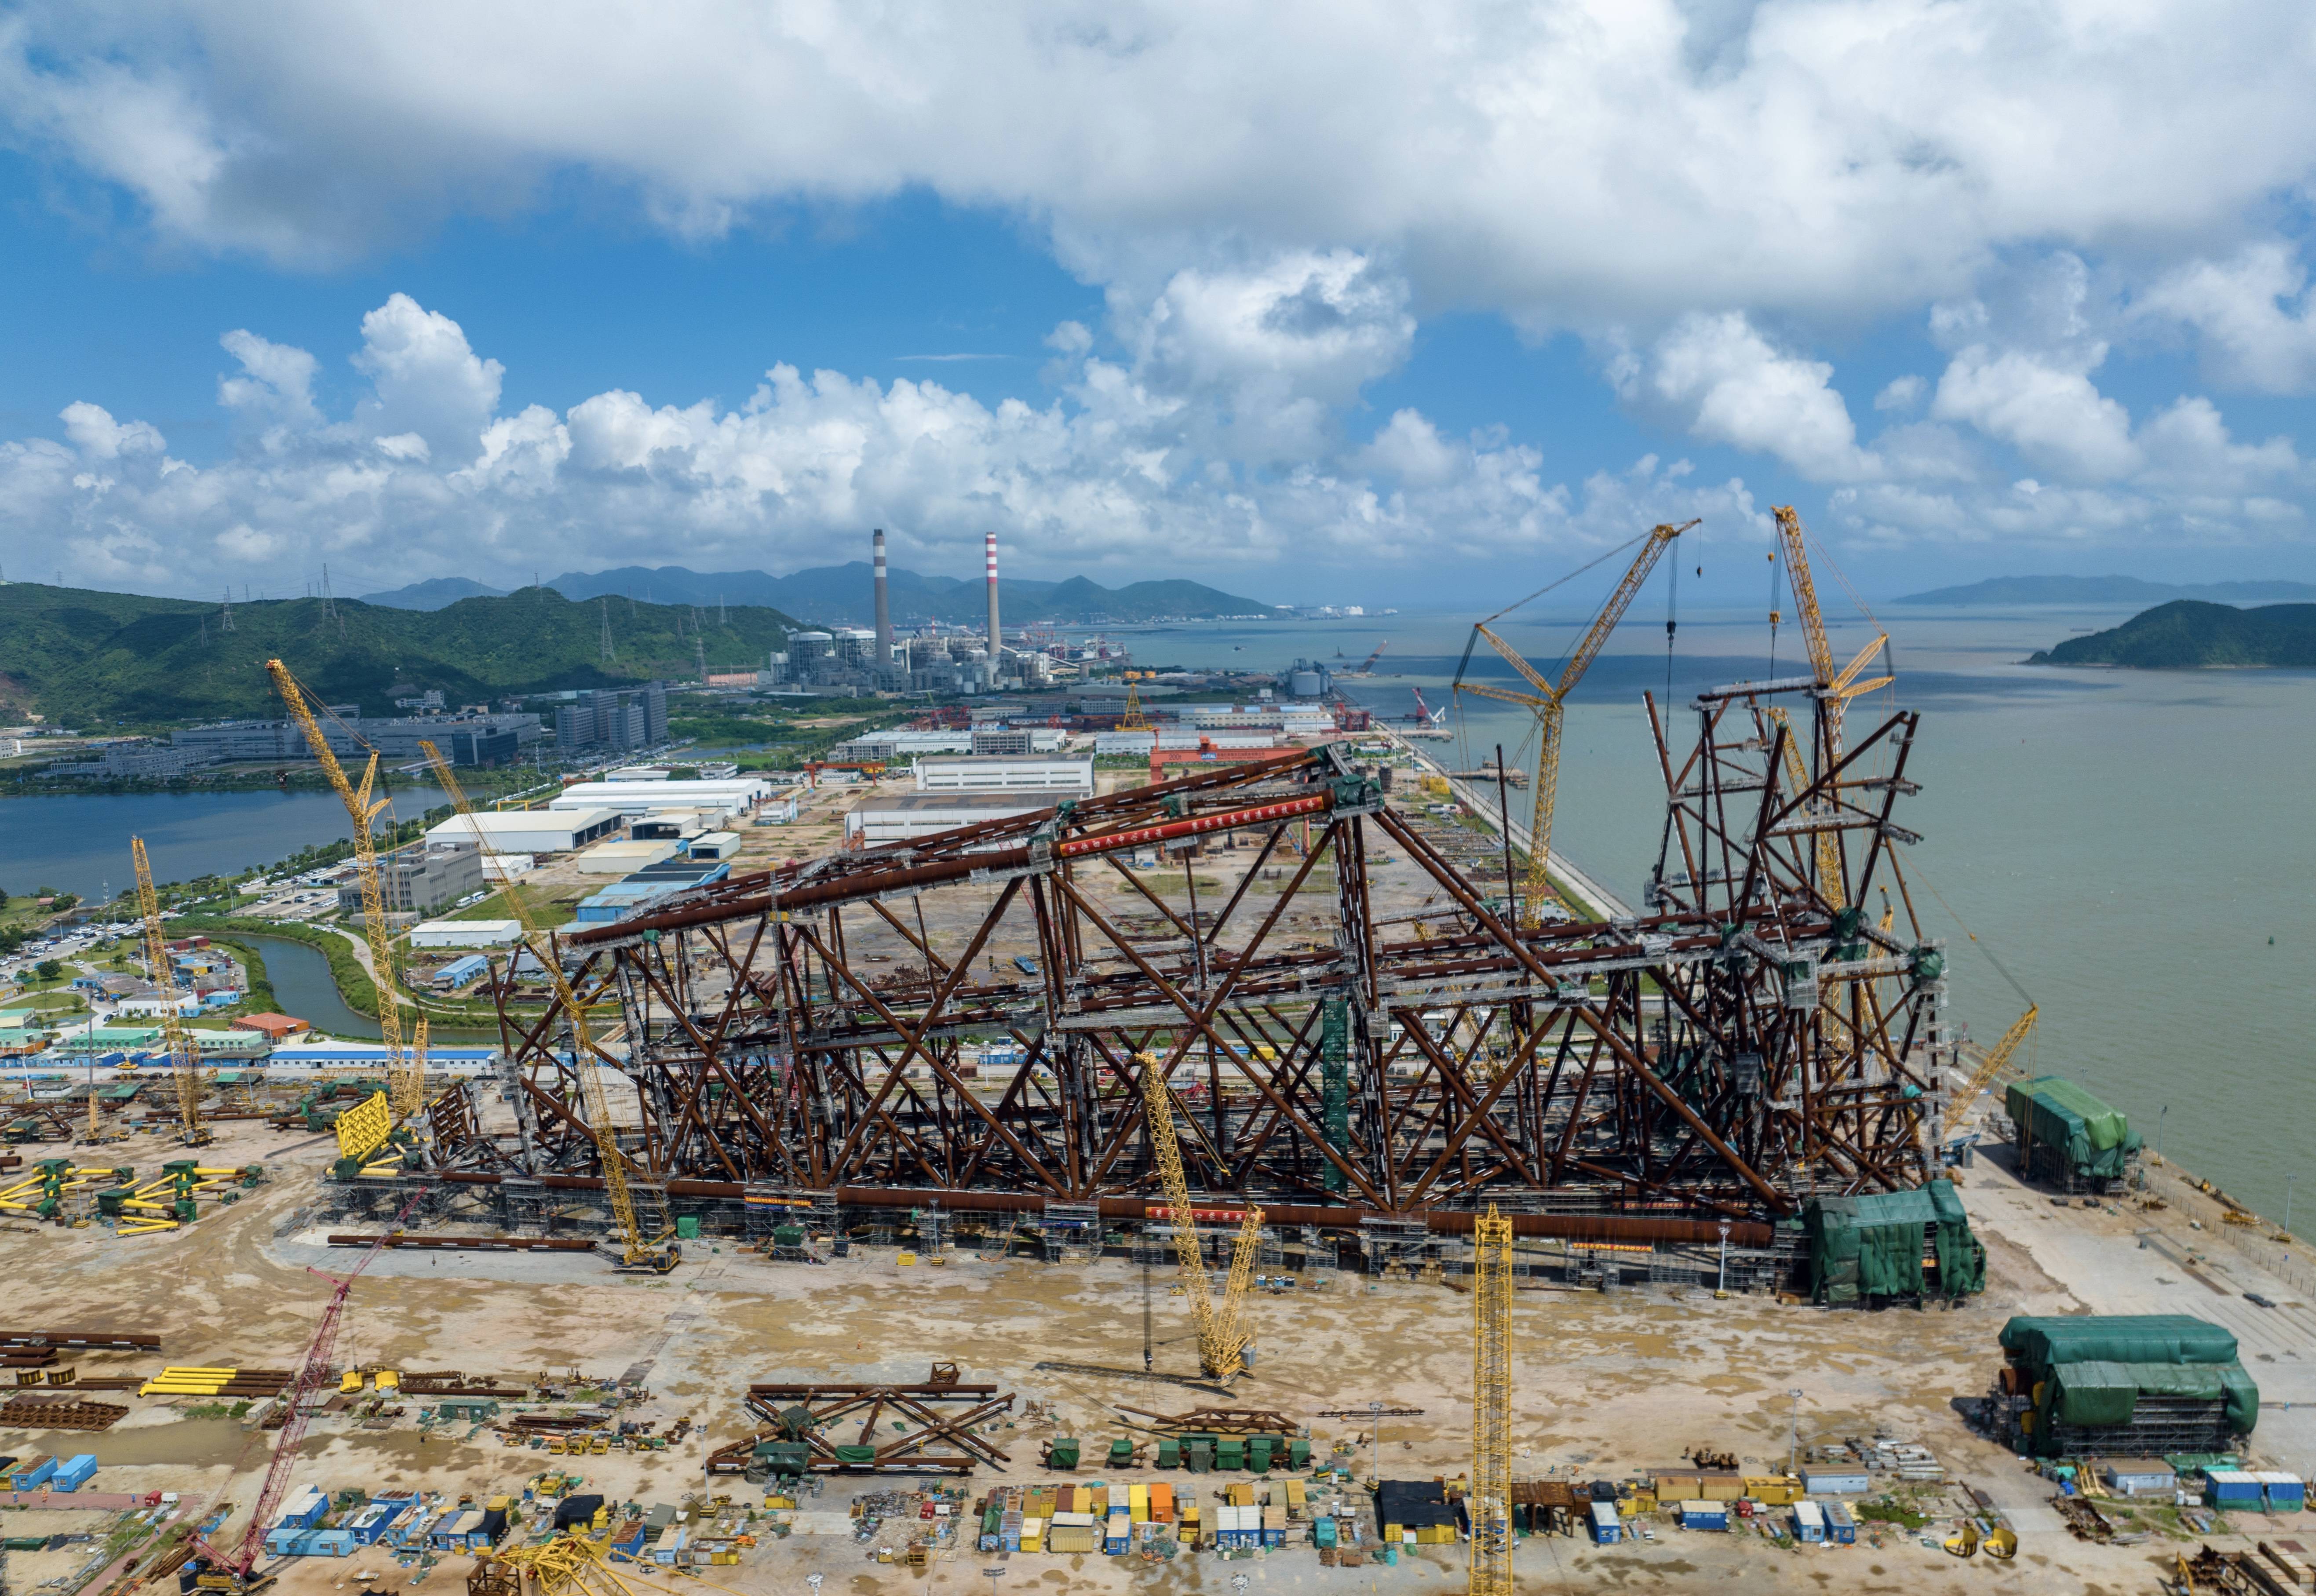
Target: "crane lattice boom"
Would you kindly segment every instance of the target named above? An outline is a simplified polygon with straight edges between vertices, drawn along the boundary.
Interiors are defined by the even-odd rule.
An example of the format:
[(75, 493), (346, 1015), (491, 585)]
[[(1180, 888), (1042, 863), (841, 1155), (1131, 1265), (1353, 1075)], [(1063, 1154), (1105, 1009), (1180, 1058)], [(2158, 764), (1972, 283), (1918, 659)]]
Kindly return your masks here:
[(1199, 1243), (1197, 1222), (1173, 1123), (1173, 1099), (1158, 1057), (1145, 1052), (1136, 1058), (1143, 1073), (1145, 1119), (1167, 1195), (1179, 1270), (1193, 1313), (1202, 1370), (1210, 1378), (1227, 1380), (1243, 1372), (1249, 1337), (1241, 1322), (1258, 1252), (1263, 1213), (1249, 1202), (1234, 1245), (1222, 1305), (1216, 1306)]
[[(132, 836), (131, 844), (139, 909), (143, 923), (147, 963), (153, 984), (165, 999), (162, 1024), (178, 1098), (183, 1142), (193, 1146), (206, 1139), (200, 1128), (198, 1106), (200, 1091), (198, 1054), (192, 1039), (175, 1006), (178, 994), (161, 921), (147, 851), (141, 838)], [(96, 1137), (95, 1096), (91, 1091), (91, 1140)]]
[(354, 852), (364, 910), (365, 932), (371, 957), (371, 974), (378, 994), (379, 1022), (387, 1051), (390, 1103), (397, 1116), (407, 1119), (423, 1106), (423, 1079), (409, 1071), (402, 1039), (399, 992), (371, 825), (391, 799), (370, 800), (379, 769), (379, 756), (373, 749), (359, 787), (350, 781), (309, 707), (304, 690), (281, 659), (272, 659), (266, 667), (276, 689), (352, 819)]
[(524, 943), (553, 984), (560, 1011), (570, 1017), (574, 1055), (618, 1233), (620, 1267), (664, 1274), (681, 1260), (680, 1249), (662, 1236), (646, 1238), (636, 1209), (628, 1158), (619, 1146), (585, 1005), (573, 990), (556, 949), (522, 896), (511, 888), (511, 873), (491, 867), (497, 855), (487, 829), (479, 825), (447, 759), (431, 740), (419, 744), (458, 814), (466, 820), (485, 856), (486, 873), (499, 882), (498, 893), (521, 925)]
[(1521, 907), (1522, 923), (1531, 930), (1542, 923), (1543, 906), (1550, 896), (1548, 863), (1565, 700), (1603, 648), (1666, 549), (1697, 521), (1677, 526), (1659, 524), (1647, 535), (1643, 547), (1566, 661), (1556, 682), (1550, 681), (1486, 623), (1477, 623), (1474, 629), (1530, 685), (1528, 693), (1462, 680), (1460, 671), (1455, 691), (1529, 708), (1537, 722), (1537, 767)]
[(1511, 1394), (1512, 1223), (1492, 1204), (1475, 1222), (1473, 1285), (1474, 1315), (1474, 1450), (1469, 1503), (1470, 1541), (1468, 1590), (1472, 1596), (1513, 1596), (1513, 1536), (1511, 1532)]

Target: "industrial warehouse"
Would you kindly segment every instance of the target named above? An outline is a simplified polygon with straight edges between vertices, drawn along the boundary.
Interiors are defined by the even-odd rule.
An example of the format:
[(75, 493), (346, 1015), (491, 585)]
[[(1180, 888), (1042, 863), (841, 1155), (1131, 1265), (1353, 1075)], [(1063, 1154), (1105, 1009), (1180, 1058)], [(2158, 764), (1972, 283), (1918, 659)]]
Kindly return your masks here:
[[(429, 975), (493, 1012), (499, 1044), (469, 1058), (397, 1021), (348, 1067), (285, 1042), (245, 1076), (205, 1082), (165, 1016), (147, 1102), (60, 1096), (29, 1104), (0, 1206), (22, 1285), (1, 1352), (18, 1372), (11, 1556), (57, 1589), (311, 1590), (357, 1581), (492, 1596), (853, 1580), (862, 1591), (1025, 1579), (1124, 1592), (1190, 1575), (1353, 1591), (1451, 1579), (1484, 1593), (1709, 1576), (1763, 1588), (2308, 1588), (2305, 1420), (2260, 1394), (2295, 1343), (2270, 1294), (2297, 1291), (2288, 1238), (2146, 1146), (2142, 1130), (2074, 1080), (2023, 1069), (2035, 1011), (1982, 1048), (1949, 1020), (1950, 957), (1909, 861), (1924, 712), (1857, 705), (1861, 674), (1813, 645), (1808, 673), (1643, 701), (1663, 788), (1661, 841), (1637, 909), (1587, 887), (1550, 848), (1561, 700), (1683, 528), (1654, 528), (1556, 683), (1524, 662), (1518, 701), (1551, 729), (1515, 813), (1506, 768), (1454, 771), (1399, 733), (1257, 706), (1212, 714), (1185, 751), (1152, 728), (1119, 770), (1093, 751), (913, 727), (873, 749), (810, 785), (624, 767), (524, 810), (477, 810), (448, 747), (421, 743), (454, 814), (404, 854), (356, 843), (369, 967)], [(309, 693), (273, 661), (288, 722), (361, 812)], [(494, 917), (422, 921), (432, 869)], [(547, 875), (592, 879), (568, 921), (521, 888)], [(1780, 513), (1798, 607), (1818, 637), (1799, 522)]]

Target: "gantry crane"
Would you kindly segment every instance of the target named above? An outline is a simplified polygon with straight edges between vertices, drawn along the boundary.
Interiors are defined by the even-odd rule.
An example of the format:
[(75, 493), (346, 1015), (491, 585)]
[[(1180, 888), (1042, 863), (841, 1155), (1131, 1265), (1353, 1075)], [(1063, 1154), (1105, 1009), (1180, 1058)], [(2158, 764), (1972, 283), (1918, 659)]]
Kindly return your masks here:
[(614, 1269), (620, 1272), (666, 1274), (681, 1262), (681, 1248), (664, 1235), (646, 1237), (635, 1206), (627, 1156), (619, 1145), (585, 1004), (578, 996), (562, 968), (561, 960), (533, 909), (510, 885), (512, 873), (496, 867), (497, 853), (487, 829), (480, 825), (447, 759), (431, 740), (419, 744), (459, 816), (465, 819), (483, 855), (486, 877), (497, 881), (497, 893), (521, 927), (523, 942), (554, 986), (557, 1000), (571, 1022), (575, 1067), (579, 1075), (616, 1227)]
[[(1793, 505), (1773, 508), (1799, 621), (1803, 629), (1819, 700), (1823, 744), (1820, 753), (1829, 769), (1839, 762), (1843, 746), (1842, 726), (1848, 700), (1887, 685), (1893, 679), (1887, 674), (1860, 681), (1860, 673), (1887, 646), (1886, 635), (1878, 633), (1845, 667), (1836, 667), (1810, 568), (1804, 531)], [(1825, 829), (1816, 834), (1815, 851), (1821, 894), (1834, 909), (1848, 907), (1839, 833)], [(1770, 718), (1786, 730), (1787, 775), (1798, 793), (1808, 786), (1805, 770), (1784, 709), (1774, 707), (1767, 711)], [(1778, 617), (1771, 611), (1773, 636)]]
[(1146, 1051), (1135, 1057), (1143, 1073), (1145, 1121), (1165, 1187), (1182, 1284), (1192, 1308), (1202, 1371), (1209, 1378), (1228, 1382), (1245, 1369), (1244, 1351), (1252, 1338), (1242, 1320), (1260, 1249), (1263, 1211), (1251, 1201), (1245, 1205), (1220, 1306), (1214, 1303), (1173, 1122), (1173, 1099), (1161, 1059)]
[(401, 1036), (399, 988), (371, 827), (378, 815), (388, 807), (390, 798), (370, 799), (379, 768), (379, 755), (373, 748), (358, 788), (349, 780), (309, 706), (305, 691), (282, 661), (271, 658), (265, 666), (276, 690), (351, 817), (356, 866), (363, 904), (365, 932), (371, 957), (371, 973), (378, 996), (378, 1019), (387, 1052), (389, 1103), (398, 1117), (407, 1119), (423, 1105), (424, 1079), (409, 1070)]
[(1511, 1520), (1511, 1414), (1512, 1222), (1492, 1204), (1475, 1222), (1473, 1284), (1474, 1320), (1474, 1454), (1467, 1505), (1470, 1530), (1468, 1591), (1471, 1596), (1514, 1596)]
[(1641, 550), (1567, 659), (1556, 682), (1550, 682), (1485, 622), (1474, 623), (1474, 640), (1484, 638), (1534, 690), (1523, 691), (1464, 679), (1473, 646), (1468, 641), (1453, 691), (1527, 707), (1537, 718), (1538, 753), (1527, 869), (1519, 914), (1523, 925), (1532, 930), (1542, 923), (1544, 905), (1550, 896), (1548, 860), (1565, 700), (1600, 652), (1661, 556), (1683, 532), (1699, 523), (1694, 520), (1679, 526), (1659, 524), (1647, 534)]
[[(182, 1142), (190, 1146), (203, 1145), (210, 1138), (200, 1125), (198, 1108), (200, 1090), (198, 1053), (192, 1039), (175, 1006), (178, 994), (164, 932), (147, 851), (140, 837), (131, 837), (132, 857), (150, 977), (164, 1000), (162, 1024), (179, 1101)], [(94, 1092), (92, 1086), (91, 1137), (95, 1138)]]

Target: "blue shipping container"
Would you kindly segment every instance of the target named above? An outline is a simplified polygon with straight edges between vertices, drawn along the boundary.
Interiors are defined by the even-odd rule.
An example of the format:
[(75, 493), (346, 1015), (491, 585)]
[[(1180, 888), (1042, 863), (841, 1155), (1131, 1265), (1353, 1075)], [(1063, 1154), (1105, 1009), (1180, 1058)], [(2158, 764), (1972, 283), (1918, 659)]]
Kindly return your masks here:
[(1597, 1544), (1606, 1545), (1620, 1543), (1622, 1536), (1622, 1527), (1617, 1508), (1611, 1503), (1595, 1502), (1590, 1505), (1593, 1538)]
[(60, 1492), (74, 1492), (86, 1483), (97, 1470), (97, 1461), (93, 1454), (76, 1455), (59, 1466), (49, 1482), (52, 1488)]

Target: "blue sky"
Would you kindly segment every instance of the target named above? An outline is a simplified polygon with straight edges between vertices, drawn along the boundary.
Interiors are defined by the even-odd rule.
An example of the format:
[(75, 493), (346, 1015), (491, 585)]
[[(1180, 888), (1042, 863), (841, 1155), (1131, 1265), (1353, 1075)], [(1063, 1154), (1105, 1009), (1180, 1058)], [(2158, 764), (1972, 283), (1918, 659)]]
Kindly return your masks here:
[(2316, 45), (2295, 6), (2156, 4), (2088, 40), (2056, 4), (1552, 4), (1414, 34), (1401, 12), (1019, 4), (966, 34), (949, 13), (702, 4), (644, 43), (618, 7), (26, 6), (0, 42), (0, 287), (12, 308), (0, 371), (0, 515), (6, 575), (191, 594), (232, 582), (294, 592), (327, 563), (342, 593), (455, 573), (494, 583), (630, 562), (784, 570), (858, 557), (867, 526), (887, 527), (899, 564), (968, 575), (989, 528), (1020, 575), (1194, 576), (1263, 598), (1450, 605), (1567, 568), (1660, 520), (1701, 516), (1706, 581), (1750, 594), (1770, 504), (1788, 502), (1869, 593), (2027, 571), (2314, 579), (2316, 324), (2304, 262), (2316, 120), (2303, 91)]

